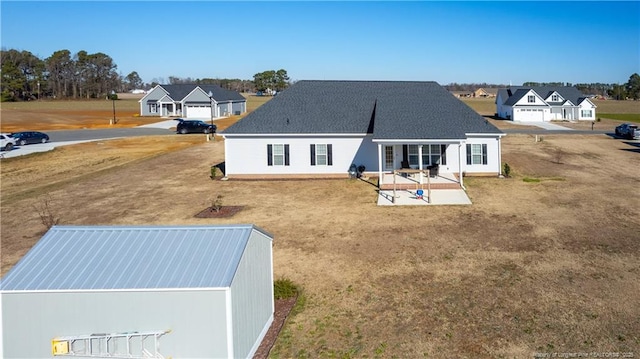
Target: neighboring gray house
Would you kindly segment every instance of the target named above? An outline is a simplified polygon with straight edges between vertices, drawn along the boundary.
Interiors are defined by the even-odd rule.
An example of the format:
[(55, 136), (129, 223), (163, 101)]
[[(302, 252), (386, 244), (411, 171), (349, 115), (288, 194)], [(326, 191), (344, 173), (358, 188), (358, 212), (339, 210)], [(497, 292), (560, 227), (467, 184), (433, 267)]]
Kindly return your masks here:
[(379, 81), (299, 81), (221, 133), (225, 138), (225, 175), (230, 178), (271, 178), (346, 177), (351, 164), (366, 166), (366, 172), (378, 175), (380, 184), (384, 174), (405, 167), (423, 170), (430, 166), (439, 166), (439, 171), (457, 175), (461, 184), (463, 175), (499, 175), (501, 171), (501, 137), (505, 134), (435, 82)]
[[(143, 349), (150, 353), (175, 358), (247, 358), (254, 354), (272, 322), (274, 310), (272, 258), (272, 236), (253, 225), (222, 225), (214, 226), (53, 226), (0, 282), (1, 327), (0, 358), (46, 358), (72, 351), (82, 354), (88, 341), (92, 341), (93, 353), (141, 355)], [(127, 349), (125, 336), (130, 337), (131, 347)], [(144, 349), (140, 342), (146, 334)], [(106, 347), (106, 338), (110, 339), (110, 348)]]
[(198, 85), (180, 84), (176, 85), (158, 85), (147, 93), (140, 101), (140, 116), (177, 117), (208, 119), (242, 114), (246, 112), (246, 100), (240, 93), (224, 89), (216, 85)]
[(518, 122), (541, 122), (555, 120), (585, 120), (592, 121), (596, 119), (596, 105), (575, 87), (557, 86), (549, 86), (547, 87), (511, 87), (499, 90), (496, 97), (496, 113), (498, 117)]

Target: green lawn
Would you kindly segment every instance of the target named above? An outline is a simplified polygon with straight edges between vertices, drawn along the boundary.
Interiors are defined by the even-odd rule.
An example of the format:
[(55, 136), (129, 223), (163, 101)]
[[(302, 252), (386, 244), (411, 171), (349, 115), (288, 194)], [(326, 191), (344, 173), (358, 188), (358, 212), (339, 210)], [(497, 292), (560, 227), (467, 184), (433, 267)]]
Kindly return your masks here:
[(636, 113), (597, 113), (596, 111), (598, 118), (603, 118), (623, 121), (628, 122), (636, 122), (640, 123), (640, 114)]

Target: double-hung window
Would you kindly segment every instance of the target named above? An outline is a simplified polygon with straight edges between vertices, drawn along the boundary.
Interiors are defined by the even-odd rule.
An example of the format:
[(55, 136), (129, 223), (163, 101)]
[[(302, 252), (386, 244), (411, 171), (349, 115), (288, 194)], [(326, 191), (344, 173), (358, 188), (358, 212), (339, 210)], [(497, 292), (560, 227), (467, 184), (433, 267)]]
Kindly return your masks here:
[(588, 109), (590, 110), (581, 110), (581, 117), (592, 117), (592, 110)]
[(312, 166), (332, 166), (332, 144), (310, 144), (310, 161)]
[(422, 154), (423, 162), (423, 166), (428, 166), (437, 164), (442, 165), (446, 165), (446, 145), (434, 144), (429, 145), (423, 145)]
[(268, 166), (290, 166), (289, 155), (289, 144), (267, 144), (267, 154)]
[(528, 101), (528, 103), (533, 103), (537, 102), (535, 100), (535, 95), (528, 95), (527, 99)]
[(481, 165), (479, 164), (486, 165), (487, 163), (487, 144), (466, 144), (467, 158), (467, 165)]
[(418, 149), (418, 145), (408, 145), (408, 157), (409, 165), (417, 167), (419, 164)]

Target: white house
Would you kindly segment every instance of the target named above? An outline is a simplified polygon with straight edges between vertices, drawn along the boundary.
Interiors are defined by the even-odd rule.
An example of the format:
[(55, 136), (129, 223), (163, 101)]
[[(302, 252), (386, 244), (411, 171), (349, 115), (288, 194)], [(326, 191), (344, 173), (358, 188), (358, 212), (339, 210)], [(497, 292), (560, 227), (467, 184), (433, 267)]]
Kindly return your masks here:
[(519, 122), (538, 122), (556, 120), (583, 120), (592, 121), (596, 119), (596, 105), (586, 96), (574, 87), (566, 87), (559, 86), (555, 87), (513, 87), (499, 90), (496, 99), (496, 113), (498, 117)]
[(272, 236), (259, 228), (251, 225), (203, 226), (53, 226), (0, 282), (0, 358), (48, 358), (75, 354), (80, 357), (193, 358), (249, 358), (253, 356), (272, 323), (274, 314)]
[(225, 138), (225, 175), (229, 178), (273, 178), (346, 177), (351, 165), (364, 166), (367, 173), (378, 175), (382, 184), (383, 173), (390, 173), (396, 169), (409, 167), (422, 170), (437, 165), (440, 172), (470, 175), (499, 175), (501, 171), (501, 138), (504, 134), (494, 126), (435, 82), (371, 81), (300, 81), (221, 133)]
[(180, 84), (176, 85), (158, 85), (152, 89), (140, 100), (140, 116), (178, 117), (208, 119), (242, 114), (246, 112), (246, 100), (242, 95), (237, 92), (224, 89), (216, 85), (205, 85)]

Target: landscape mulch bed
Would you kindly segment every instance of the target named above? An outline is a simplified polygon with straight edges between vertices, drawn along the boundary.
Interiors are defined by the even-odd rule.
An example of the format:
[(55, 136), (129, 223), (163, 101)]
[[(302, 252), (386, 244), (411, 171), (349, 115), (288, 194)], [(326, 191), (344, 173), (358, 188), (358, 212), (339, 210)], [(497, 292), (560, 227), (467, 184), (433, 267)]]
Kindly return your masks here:
[(253, 357), (255, 359), (266, 359), (268, 356), (287, 318), (295, 304), (297, 299), (297, 295), (296, 297), (275, 300), (275, 306), (274, 319), (269, 329)]
[(206, 208), (200, 212), (193, 217), (200, 218), (224, 218), (233, 216), (244, 208), (244, 206), (223, 206), (217, 211), (210, 207)]

